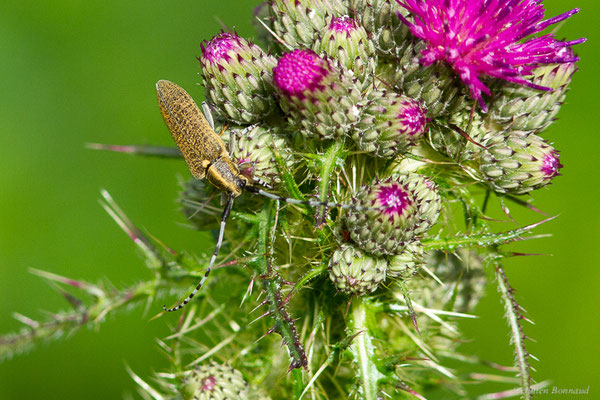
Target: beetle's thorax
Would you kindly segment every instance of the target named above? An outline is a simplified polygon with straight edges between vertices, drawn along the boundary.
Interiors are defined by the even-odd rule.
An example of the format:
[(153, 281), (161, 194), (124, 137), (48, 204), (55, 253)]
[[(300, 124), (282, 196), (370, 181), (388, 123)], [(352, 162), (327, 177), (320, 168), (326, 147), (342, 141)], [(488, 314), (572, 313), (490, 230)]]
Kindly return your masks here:
[(243, 188), (248, 184), (248, 180), (245, 176), (241, 174), (238, 168), (230, 158), (221, 157), (211, 163), (206, 172), (206, 176), (209, 182), (219, 189), (235, 197), (237, 197), (242, 194)]

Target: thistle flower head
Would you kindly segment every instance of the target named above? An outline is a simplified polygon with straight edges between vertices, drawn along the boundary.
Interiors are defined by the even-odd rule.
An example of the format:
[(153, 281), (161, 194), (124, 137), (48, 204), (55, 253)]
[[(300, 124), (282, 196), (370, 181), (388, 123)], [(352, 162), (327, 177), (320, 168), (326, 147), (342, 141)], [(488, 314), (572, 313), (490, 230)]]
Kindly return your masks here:
[(501, 135), (490, 138), (486, 143), (488, 150), (481, 153), (479, 169), (492, 189), (500, 193), (523, 194), (542, 187), (548, 185), (555, 176), (559, 175), (558, 171), (562, 166), (559, 161), (559, 153), (549, 144), (535, 134), (526, 134), (514, 132), (505, 137)]
[(398, 17), (407, 25), (415, 36), (427, 42), (427, 46), (421, 53), (421, 62), (428, 66), (437, 61), (443, 61), (449, 64), (469, 89), (473, 98), (477, 99), (484, 110), (487, 110), (481, 93), (491, 94), (489, 88), (480, 80), (482, 76), (494, 77), (543, 90), (552, 90), (546, 87), (537, 85), (529, 81), (528, 77), (536, 67), (544, 64), (573, 62), (579, 59), (573, 56), (568, 47), (586, 40), (580, 39), (569, 42), (557, 41), (551, 34), (526, 39), (550, 26), (568, 18), (580, 10), (575, 9), (544, 21), (544, 9), (541, 0), (398, 0), (396, 1), (414, 15), (412, 22), (398, 12)]
[(368, 152), (376, 156), (386, 158), (405, 153), (416, 144), (426, 131), (428, 120), (425, 109), (416, 101), (405, 96), (392, 92), (379, 90), (371, 92), (369, 100), (363, 110), (361, 119), (351, 136), (360, 150)]
[(365, 28), (361, 26), (359, 22), (348, 16), (344, 16), (331, 18), (329, 24), (319, 32), (312, 49), (321, 54), (325, 54), (335, 60), (340, 68), (353, 72), (354, 77), (358, 79), (358, 84), (362, 90), (368, 88), (373, 82), (373, 77), (377, 62), (377, 58), (374, 44), (370, 38)]
[(346, 15), (341, 17), (333, 18), (329, 25), (329, 30), (339, 33), (345, 33), (349, 36), (351, 32), (355, 31), (357, 29), (357, 25), (354, 19)]
[(226, 63), (233, 58), (236, 58), (236, 51), (242, 47), (241, 38), (233, 33), (223, 32), (202, 43), (201, 46), (202, 55), (201, 60), (215, 65), (219, 65), (224, 62)]
[[(575, 62), (567, 62), (567, 63), (543, 65), (535, 69), (531, 75), (532, 82), (536, 85), (554, 89), (550, 91), (541, 91), (528, 87), (515, 84), (502, 85), (499, 90), (494, 92), (494, 100), (490, 107), (490, 116), (493, 121), (513, 130), (528, 132), (541, 132), (553, 122), (563, 103), (573, 74), (577, 69)], [(567, 49), (570, 56), (574, 58), (572, 49)]]
[(305, 50), (297, 49), (283, 55), (279, 60), (277, 65), (273, 70), (275, 86), (284, 94), (290, 97), (305, 98), (305, 91), (311, 91), (323, 90), (322, 80), (330, 74), (327, 61), (320, 57), (314, 52), (310, 50)]
[(291, 166), (291, 151), (285, 138), (281, 133), (279, 129), (266, 126), (255, 125), (248, 127), (233, 127), (223, 134), (222, 138), (229, 146), (233, 146), (231, 153), (232, 158), (236, 161), (242, 174), (264, 186), (277, 186), (280, 182), (280, 174), (276, 160), (275, 149), (283, 161), (287, 166)]
[(336, 17), (348, 14), (348, 2), (341, 0), (270, 0), (269, 5), (272, 18), (273, 30), (277, 36), (281, 38), (288, 45), (295, 48), (307, 48), (311, 47), (315, 40), (318, 32), (322, 30), (328, 23), (330, 17)]
[(552, 150), (544, 156), (542, 161), (541, 172), (543, 173), (546, 180), (549, 180), (558, 175), (559, 175), (559, 170), (562, 166), (559, 161), (559, 154), (556, 150)]
[(359, 114), (357, 105), (362, 99), (360, 91), (353, 82), (353, 77), (352, 73), (340, 68), (326, 56), (321, 57), (313, 51), (305, 49), (297, 49), (283, 55), (278, 61), (277, 65), (273, 70), (273, 77), (275, 88), (279, 95), (280, 106), (285, 113), (292, 129), (299, 131), (306, 138), (332, 139), (347, 134), (358, 120)]
[(202, 55), (198, 59), (202, 67), (207, 100), (212, 103), (215, 110), (225, 119), (241, 124), (246, 124), (259, 122), (276, 108), (275, 100), (272, 95), (273, 89), (271, 71), (277, 60), (272, 56), (267, 54), (258, 46), (252, 42), (238, 36), (234, 33), (222, 32), (211, 39), (201, 44)]
[(377, 256), (399, 254), (407, 244), (411, 242), (417, 235), (424, 234), (436, 222), (441, 206), (441, 201), (434, 184), (424, 176), (414, 173), (407, 174), (395, 174), (383, 180), (376, 180), (369, 185), (364, 185), (354, 199), (355, 204), (364, 207), (369, 207), (368, 211), (348, 210), (342, 219), (351, 239), (361, 250)]

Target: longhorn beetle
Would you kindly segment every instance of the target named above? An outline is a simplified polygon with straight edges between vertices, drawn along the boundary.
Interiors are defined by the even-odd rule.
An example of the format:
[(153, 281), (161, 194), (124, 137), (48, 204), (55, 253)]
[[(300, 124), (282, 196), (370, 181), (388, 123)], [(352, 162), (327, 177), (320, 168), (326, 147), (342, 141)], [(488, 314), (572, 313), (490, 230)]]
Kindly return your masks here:
[(178, 305), (172, 308), (163, 307), (167, 313), (181, 309), (193, 298), (203, 285), (209, 275), (218, 255), (223, 239), (225, 226), (235, 198), (241, 195), (244, 190), (273, 199), (284, 201), (288, 203), (315, 206), (351, 208), (365, 208), (350, 204), (344, 205), (331, 202), (307, 201), (284, 197), (267, 192), (260, 188), (251, 185), (249, 179), (241, 173), (238, 166), (231, 160), (224, 142), (211, 126), (189, 94), (182, 88), (174, 83), (164, 80), (159, 80), (156, 85), (158, 102), (164, 120), (184, 158), (193, 176), (197, 179), (206, 179), (228, 197), (221, 217), (220, 228), (215, 249), (205, 273), (193, 291)]

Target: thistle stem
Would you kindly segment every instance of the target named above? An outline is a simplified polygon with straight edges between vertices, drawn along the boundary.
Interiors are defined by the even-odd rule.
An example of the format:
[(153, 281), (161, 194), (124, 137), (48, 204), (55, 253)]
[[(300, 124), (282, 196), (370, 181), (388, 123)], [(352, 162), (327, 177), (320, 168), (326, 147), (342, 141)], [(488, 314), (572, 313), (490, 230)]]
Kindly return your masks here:
[(517, 303), (513, 295), (513, 290), (509, 284), (503, 268), (499, 263), (495, 266), (496, 280), (498, 284), (498, 289), (504, 304), (505, 312), (505, 316), (511, 330), (511, 340), (514, 346), (515, 352), (516, 363), (519, 370), (519, 376), (521, 383), (522, 395), (522, 399), (527, 400), (532, 398), (529, 369), (528, 357), (528, 353), (525, 347), (524, 342), (525, 336), (523, 332), (522, 327), (519, 321), (522, 319), (521, 308)]
[[(331, 178), (336, 165), (339, 165), (343, 159), (342, 155), (344, 151), (343, 141), (337, 140), (329, 148), (323, 157), (320, 174), (319, 193), (319, 201), (323, 202), (328, 202), (329, 191), (330, 189)], [(325, 223), (326, 215), (327, 211), (325, 207), (318, 207), (316, 219), (316, 226), (319, 227)]]
[(112, 290), (102, 290), (101, 295), (94, 296), (95, 301), (88, 305), (78, 307), (78, 309), (68, 312), (52, 314), (46, 321), (40, 322), (27, 319), (29, 323), (29, 328), (24, 329), (19, 332), (0, 336), (0, 361), (29, 350), (33, 345), (44, 340), (57, 339), (65, 335), (71, 334), (79, 328), (86, 325), (97, 325), (104, 320), (107, 314), (117, 309), (133, 303), (138, 303), (147, 298), (155, 295), (157, 288), (157, 281), (146, 281), (120, 291)]
[(287, 312), (286, 305), (288, 299), (281, 293), (283, 282), (282, 278), (273, 267), (271, 257), (272, 251), (271, 234), (276, 218), (276, 207), (274, 202), (270, 200), (265, 202), (263, 209), (258, 216), (259, 220), (256, 253), (261, 255), (249, 264), (252, 268), (254, 272), (262, 281), (264, 290), (266, 294), (268, 313), (266, 313), (276, 321), (271, 331), (279, 333), (289, 352), (291, 360), (290, 370), (307, 366), (307, 359), (302, 345), (300, 341), (295, 327), (294, 322)]
[(375, 361), (375, 348), (373, 344), (373, 340), (369, 330), (367, 322), (368, 314), (368, 309), (364, 299), (357, 296), (352, 301), (347, 330), (348, 335), (356, 335), (351, 343), (350, 348), (357, 370), (357, 375), (360, 382), (360, 387), (359, 392), (362, 400), (378, 400), (378, 381), (382, 378), (382, 374), (377, 369)]

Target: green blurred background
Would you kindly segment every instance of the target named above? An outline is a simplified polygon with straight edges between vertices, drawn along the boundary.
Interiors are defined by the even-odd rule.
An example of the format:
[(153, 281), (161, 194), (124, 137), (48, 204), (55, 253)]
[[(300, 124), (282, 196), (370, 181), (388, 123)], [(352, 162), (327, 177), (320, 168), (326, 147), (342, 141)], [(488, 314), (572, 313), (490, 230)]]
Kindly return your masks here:
[[(183, 162), (139, 158), (84, 149), (85, 142), (173, 145), (156, 106), (154, 83), (159, 79), (171, 79), (185, 88), (199, 101), (204, 93), (198, 82), (200, 43), (221, 30), (220, 19), (244, 36), (253, 36), (250, 14), (257, 1), (135, 1), (29, 0), (3, 3), (0, 15), (0, 276), (0, 333), (5, 333), (22, 327), (12, 317), (13, 311), (35, 318), (43, 317), (44, 311), (68, 308), (63, 299), (43, 281), (27, 272), (32, 267), (91, 281), (107, 278), (121, 288), (149, 275), (134, 246), (98, 205), (99, 189), (106, 188), (134, 221), (176, 249), (187, 248), (199, 253), (213, 247), (206, 236), (180, 227), (184, 220), (176, 210), (177, 176), (189, 176)], [(554, 255), (509, 260), (505, 266), (519, 299), (536, 323), (525, 331), (538, 342), (529, 344), (529, 350), (541, 360), (534, 363), (536, 381), (549, 379), (560, 388), (590, 388), (589, 398), (600, 398), (599, 324), (600, 228), (596, 125), (599, 116), (597, 98), (600, 57), (597, 51), (599, 5), (593, 0), (545, 1), (549, 17), (577, 6), (583, 10), (561, 27), (560, 35), (572, 40), (585, 35), (590, 40), (576, 49), (582, 58), (559, 120), (546, 134), (562, 152), (563, 174), (550, 189), (535, 194), (536, 204), (546, 212), (561, 216), (536, 231), (553, 233), (553, 237), (519, 244), (515, 249)], [(67, 340), (43, 344), (30, 353), (0, 364), (0, 399), (95, 399), (120, 398), (136, 390), (123, 365), (127, 364), (142, 377), (167, 365), (153, 339), (169, 332), (165, 319), (150, 321), (137, 309), (108, 318), (99, 331), (84, 329)], [(482, 318), (462, 324), (467, 340), (466, 348), (484, 358), (507, 364), (513, 360), (506, 327), (494, 285), (488, 286), (488, 294), (477, 310)], [(519, 222), (533, 222), (542, 216), (513, 208)], [(491, 386), (472, 388), (477, 394), (498, 388)]]

